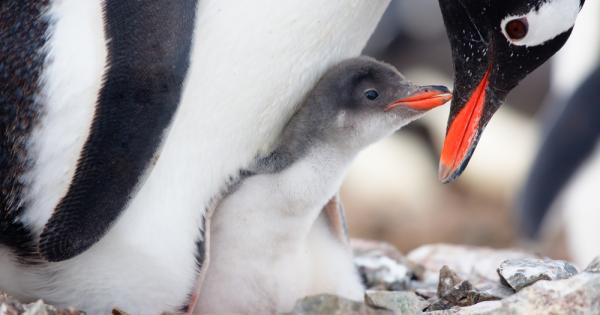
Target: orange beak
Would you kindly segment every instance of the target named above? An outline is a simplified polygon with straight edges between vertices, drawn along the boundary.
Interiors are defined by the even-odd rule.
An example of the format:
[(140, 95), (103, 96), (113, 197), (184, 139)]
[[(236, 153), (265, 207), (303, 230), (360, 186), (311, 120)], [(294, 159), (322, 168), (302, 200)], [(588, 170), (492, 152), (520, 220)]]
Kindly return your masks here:
[(407, 97), (397, 100), (388, 106), (384, 111), (388, 111), (400, 106), (419, 111), (426, 111), (442, 105), (446, 103), (452, 99), (452, 94), (446, 87), (440, 86), (427, 86), (422, 88), (417, 92)]
[(447, 183), (460, 174), (462, 165), (466, 165), (465, 160), (469, 158), (478, 138), (480, 131), (480, 123), (484, 113), (484, 108), (486, 97), (486, 90), (489, 83), (489, 79), (491, 71), (491, 66), (485, 73), (482, 79), (474, 91), (465, 105), (453, 120), (447, 132), (441, 155), (439, 169), (439, 178), (442, 182)]

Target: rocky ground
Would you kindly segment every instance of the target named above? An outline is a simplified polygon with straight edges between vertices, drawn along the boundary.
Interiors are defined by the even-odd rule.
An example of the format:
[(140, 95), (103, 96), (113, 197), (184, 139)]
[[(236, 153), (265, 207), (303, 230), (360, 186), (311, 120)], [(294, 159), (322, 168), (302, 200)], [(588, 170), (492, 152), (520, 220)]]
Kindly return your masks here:
[[(445, 245), (430, 245), (419, 248), (404, 256), (389, 244), (358, 241), (353, 244), (355, 251), (355, 261), (368, 288), (363, 301), (357, 302), (330, 295), (313, 296), (302, 299), (288, 315), (386, 315), (390, 314), (465, 315), (488, 315), (585, 314), (600, 315), (600, 258), (595, 259), (586, 269), (579, 271), (569, 262), (544, 258), (518, 250), (495, 250), (487, 248)], [(40, 301), (25, 305), (5, 294), (0, 294), (0, 315), (78, 315), (84, 313), (71, 309), (57, 309)], [(121, 315), (127, 314), (116, 309), (112, 314)]]
[(73, 315), (80, 315), (85, 313), (72, 309), (58, 309), (50, 305), (45, 304), (44, 302), (40, 300), (36, 302), (28, 304), (23, 304), (19, 301), (5, 294), (0, 293), (0, 314), (3, 315)]
[(385, 315), (389, 314), (468, 315), (487, 315), (586, 314), (595, 315), (600, 314), (600, 258), (596, 259), (584, 270), (580, 272), (568, 262), (539, 257), (525, 252), (474, 247), (443, 245), (432, 245), (421, 247), (404, 256), (388, 245), (361, 242), (355, 244), (356, 263), (369, 289), (365, 295), (364, 302), (355, 302), (329, 295), (310, 297), (300, 300), (290, 315)]

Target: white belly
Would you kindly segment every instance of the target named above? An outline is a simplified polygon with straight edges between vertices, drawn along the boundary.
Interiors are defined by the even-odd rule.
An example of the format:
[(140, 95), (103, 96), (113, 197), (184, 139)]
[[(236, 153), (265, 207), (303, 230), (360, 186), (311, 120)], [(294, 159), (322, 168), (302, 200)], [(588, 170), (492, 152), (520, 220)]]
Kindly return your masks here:
[[(239, 238), (232, 244), (232, 238), (218, 236), (210, 242), (213, 246), (223, 245), (211, 253), (211, 262), (201, 290), (197, 307), (194, 314), (272, 314), (290, 311), (298, 300), (304, 297), (320, 294), (333, 294), (355, 300), (362, 299), (364, 291), (358, 274), (354, 266), (350, 249), (332, 234), (326, 222), (326, 217), (320, 216), (307, 234), (302, 237), (303, 241), (299, 243), (283, 240), (275, 242), (270, 238), (265, 239), (252, 235), (246, 238)], [(275, 211), (279, 209), (269, 209)]]
[(210, 227), (210, 261), (199, 294), (199, 301), (195, 314), (273, 314), (290, 311), (297, 300), (310, 295), (328, 293), (359, 300), (362, 296), (362, 290), (358, 274), (354, 268), (350, 251), (327, 227), (325, 216), (319, 215), (324, 206), (339, 188), (347, 165), (352, 161), (351, 152), (340, 152), (337, 156), (328, 154), (323, 157), (314, 159), (317, 154), (311, 153), (279, 173), (256, 175), (243, 180), (238, 189), (226, 197), (215, 210)]
[[(192, 61), (182, 101), (158, 161), (148, 178), (121, 217), (104, 238), (85, 253), (67, 262), (15, 272), (0, 248), (0, 286), (30, 298), (44, 297), (49, 302), (84, 308), (89, 314), (106, 313), (115, 305), (133, 314), (153, 314), (180, 306), (191, 292), (196, 270), (194, 255), (201, 219), (209, 199), (219, 191), (230, 176), (249, 163), (259, 152), (267, 150), (300, 100), (326, 68), (339, 61), (359, 54), (390, 0), (263, 0), (247, 1), (225, 0), (199, 0)], [(94, 107), (96, 99), (65, 93), (56, 103), (72, 103), (84, 108), (81, 113), (65, 109), (55, 126), (62, 126), (58, 135), (52, 127), (42, 131), (39, 136), (54, 139), (69, 135), (79, 140), (70, 142), (65, 148), (44, 156), (31, 178), (46, 178), (43, 185), (53, 190), (40, 189), (32, 199), (43, 206), (29, 208), (26, 213), (31, 222), (41, 226), (49, 216), (62, 191), (66, 191), (72, 174), (68, 171), (52, 173), (54, 161), (68, 170), (77, 158), (88, 130), (78, 124), (62, 124), (86, 117), (90, 120), (89, 109)], [(84, 63), (67, 62), (73, 55), (66, 49), (56, 53), (51, 63), (61, 64), (62, 70), (54, 75), (66, 85), (80, 83)], [(98, 13), (93, 10), (64, 10), (58, 18), (95, 19)], [(83, 38), (79, 35), (61, 38), (61, 45), (78, 48)], [(83, 56), (91, 63), (103, 65), (103, 49), (99, 47), (96, 53)], [(97, 91), (94, 79), (81, 89), (93, 95)], [(57, 91), (48, 89), (49, 97)]]
[(600, 142), (596, 145), (596, 149), (588, 159), (587, 162), (582, 165), (573, 178), (565, 191), (560, 204), (563, 211), (566, 233), (567, 243), (573, 259), (579, 266), (584, 267), (588, 265), (595, 257), (600, 256), (600, 231), (597, 226), (600, 222), (600, 198), (598, 194), (600, 190)]

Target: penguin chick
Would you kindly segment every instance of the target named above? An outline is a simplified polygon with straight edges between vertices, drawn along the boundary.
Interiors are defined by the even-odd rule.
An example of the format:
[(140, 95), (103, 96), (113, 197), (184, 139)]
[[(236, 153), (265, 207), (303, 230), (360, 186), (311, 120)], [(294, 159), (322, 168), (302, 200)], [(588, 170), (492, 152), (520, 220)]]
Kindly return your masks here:
[(357, 300), (361, 299), (363, 288), (346, 244), (338, 239), (328, 226), (322, 209), (338, 191), (347, 168), (358, 153), (369, 144), (389, 135), (422, 115), (427, 110), (445, 103), (451, 98), (450, 93), (446, 87), (421, 87), (411, 84), (391, 66), (365, 57), (345, 61), (326, 72), (285, 127), (277, 148), (267, 157), (258, 159), (249, 176), (243, 179), (217, 206), (211, 220), (209, 244), (210, 254), (205, 277), (199, 285), (198, 302), (194, 314), (272, 314), (290, 310), (298, 299), (311, 294), (330, 293)]

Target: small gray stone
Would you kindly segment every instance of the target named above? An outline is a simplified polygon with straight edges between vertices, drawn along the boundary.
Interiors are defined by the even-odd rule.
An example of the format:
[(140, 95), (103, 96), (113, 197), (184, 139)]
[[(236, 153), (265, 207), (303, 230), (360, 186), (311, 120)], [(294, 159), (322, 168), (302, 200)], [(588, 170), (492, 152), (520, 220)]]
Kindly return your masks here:
[(586, 272), (593, 273), (600, 273), (600, 256), (598, 256), (588, 265), (584, 271)]
[(305, 298), (297, 302), (293, 310), (283, 315), (394, 315), (394, 311), (383, 309), (376, 309), (359, 302), (349, 300), (332, 295), (319, 295)]
[(524, 289), (503, 301), (506, 306), (515, 310), (515, 314), (600, 314), (600, 274), (583, 273), (574, 276), (568, 279), (553, 281), (540, 281)]
[(352, 244), (354, 253), (354, 262), (365, 283), (367, 289), (397, 291), (410, 290), (413, 281), (421, 278), (422, 268), (406, 260), (401, 253), (392, 246), (386, 243), (358, 240), (352, 240)]
[(497, 282), (486, 281), (488, 282), (480, 282), (474, 285), (477, 290), (483, 294), (492, 297), (496, 299), (503, 299), (513, 295), (515, 291), (508, 287)]
[(367, 291), (365, 295), (365, 303), (370, 306), (377, 308), (390, 310), (398, 314), (406, 315), (421, 314), (423, 309), (427, 307), (427, 303), (413, 292), (401, 292), (379, 291)]
[(569, 278), (578, 273), (577, 269), (569, 263), (564, 261), (545, 259), (524, 258), (503, 261), (497, 271), (503, 283), (509, 286), (516, 291), (518, 291), (540, 280), (557, 280)]
[(28, 304), (24, 304), (12, 297), (11, 297), (4, 293), (0, 292), (0, 314), (5, 315), (84, 315), (83, 312), (72, 309), (58, 309), (51, 305), (47, 305), (41, 300)]
[(35, 302), (24, 306), (25, 312), (24, 310), (23, 315), (48, 315), (48, 313), (44, 304), (43, 301), (39, 300)]

